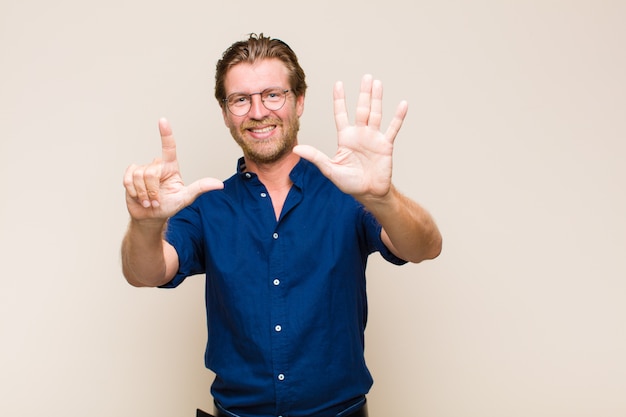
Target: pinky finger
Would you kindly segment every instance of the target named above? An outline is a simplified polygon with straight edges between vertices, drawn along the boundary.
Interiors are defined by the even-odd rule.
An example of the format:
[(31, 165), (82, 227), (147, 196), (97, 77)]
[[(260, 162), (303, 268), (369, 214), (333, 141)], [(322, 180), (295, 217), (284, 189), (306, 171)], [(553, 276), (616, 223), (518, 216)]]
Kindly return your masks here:
[(131, 198), (136, 199), (138, 195), (136, 189), (134, 185), (133, 174), (137, 167), (138, 166), (133, 164), (128, 167), (125, 172), (123, 180), (123, 184), (128, 194)]
[(408, 110), (408, 104), (406, 101), (402, 101), (398, 106), (395, 114), (386, 132), (385, 133), (385, 137), (389, 142), (393, 143), (399, 131), (402, 126), (403, 122)]

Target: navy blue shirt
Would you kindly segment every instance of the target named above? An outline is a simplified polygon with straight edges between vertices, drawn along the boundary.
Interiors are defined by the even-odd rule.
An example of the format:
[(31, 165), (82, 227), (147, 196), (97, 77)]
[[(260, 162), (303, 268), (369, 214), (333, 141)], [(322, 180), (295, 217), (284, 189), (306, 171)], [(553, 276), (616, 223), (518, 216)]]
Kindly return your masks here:
[(166, 287), (176, 287), (188, 276), (206, 273), (206, 298), (208, 339), (205, 356), (205, 365), (217, 375), (211, 389), (214, 399), (226, 409), (243, 417), (252, 416), (268, 417), (333, 416), (364, 396), (373, 383), (364, 359), (364, 334), (367, 318), (367, 305), (365, 272), (368, 255), (378, 250), (386, 260), (396, 264), (405, 264), (385, 247), (380, 237), (381, 225), (354, 198), (343, 193), (310, 162), (301, 159), (289, 175), (293, 183), (277, 222), (268, 191), (254, 173), (246, 172), (241, 158), (236, 174), (224, 182), (224, 189), (206, 193), (169, 220), (165, 239), (177, 250), (180, 266), (177, 275)]

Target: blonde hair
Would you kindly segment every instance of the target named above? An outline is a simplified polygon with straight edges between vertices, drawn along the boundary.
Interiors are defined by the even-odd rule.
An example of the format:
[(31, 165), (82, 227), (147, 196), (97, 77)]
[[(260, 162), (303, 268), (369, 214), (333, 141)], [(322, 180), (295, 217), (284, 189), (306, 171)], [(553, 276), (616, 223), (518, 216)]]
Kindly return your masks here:
[(278, 39), (267, 37), (262, 34), (257, 35), (252, 32), (247, 40), (235, 42), (224, 52), (221, 59), (217, 62), (215, 78), (215, 97), (222, 107), (224, 104), (223, 100), (226, 96), (224, 81), (228, 70), (234, 66), (241, 63), (254, 63), (257, 61), (265, 59), (279, 59), (285, 65), (289, 72), (290, 84), (290, 90), (296, 97), (304, 95), (307, 87), (305, 80), (305, 74), (299, 63), (295, 52), (284, 42)]

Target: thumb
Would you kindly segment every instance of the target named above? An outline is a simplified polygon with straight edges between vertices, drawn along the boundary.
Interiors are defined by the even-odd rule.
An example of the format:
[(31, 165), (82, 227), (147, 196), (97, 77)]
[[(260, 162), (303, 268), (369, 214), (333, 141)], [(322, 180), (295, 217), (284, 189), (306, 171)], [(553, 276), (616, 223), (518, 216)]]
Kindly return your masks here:
[(217, 179), (207, 177), (195, 181), (187, 186), (188, 196), (189, 201), (186, 203), (190, 204), (200, 195), (209, 191), (216, 190), (225, 188), (223, 182)]
[(309, 145), (296, 145), (293, 149), (294, 153), (316, 165), (325, 176), (329, 176), (331, 169), (331, 162), (329, 157), (322, 152), (315, 148)]

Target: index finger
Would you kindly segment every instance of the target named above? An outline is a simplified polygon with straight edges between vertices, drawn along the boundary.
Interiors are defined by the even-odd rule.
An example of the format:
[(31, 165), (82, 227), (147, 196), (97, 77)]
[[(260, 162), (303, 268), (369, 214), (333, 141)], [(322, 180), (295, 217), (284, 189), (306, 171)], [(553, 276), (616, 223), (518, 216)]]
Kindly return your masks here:
[(161, 137), (162, 147), (162, 160), (164, 163), (171, 162), (176, 162), (177, 158), (176, 151), (176, 145), (175, 140), (173, 136), (171, 127), (169, 123), (164, 117), (159, 120), (159, 129)]

